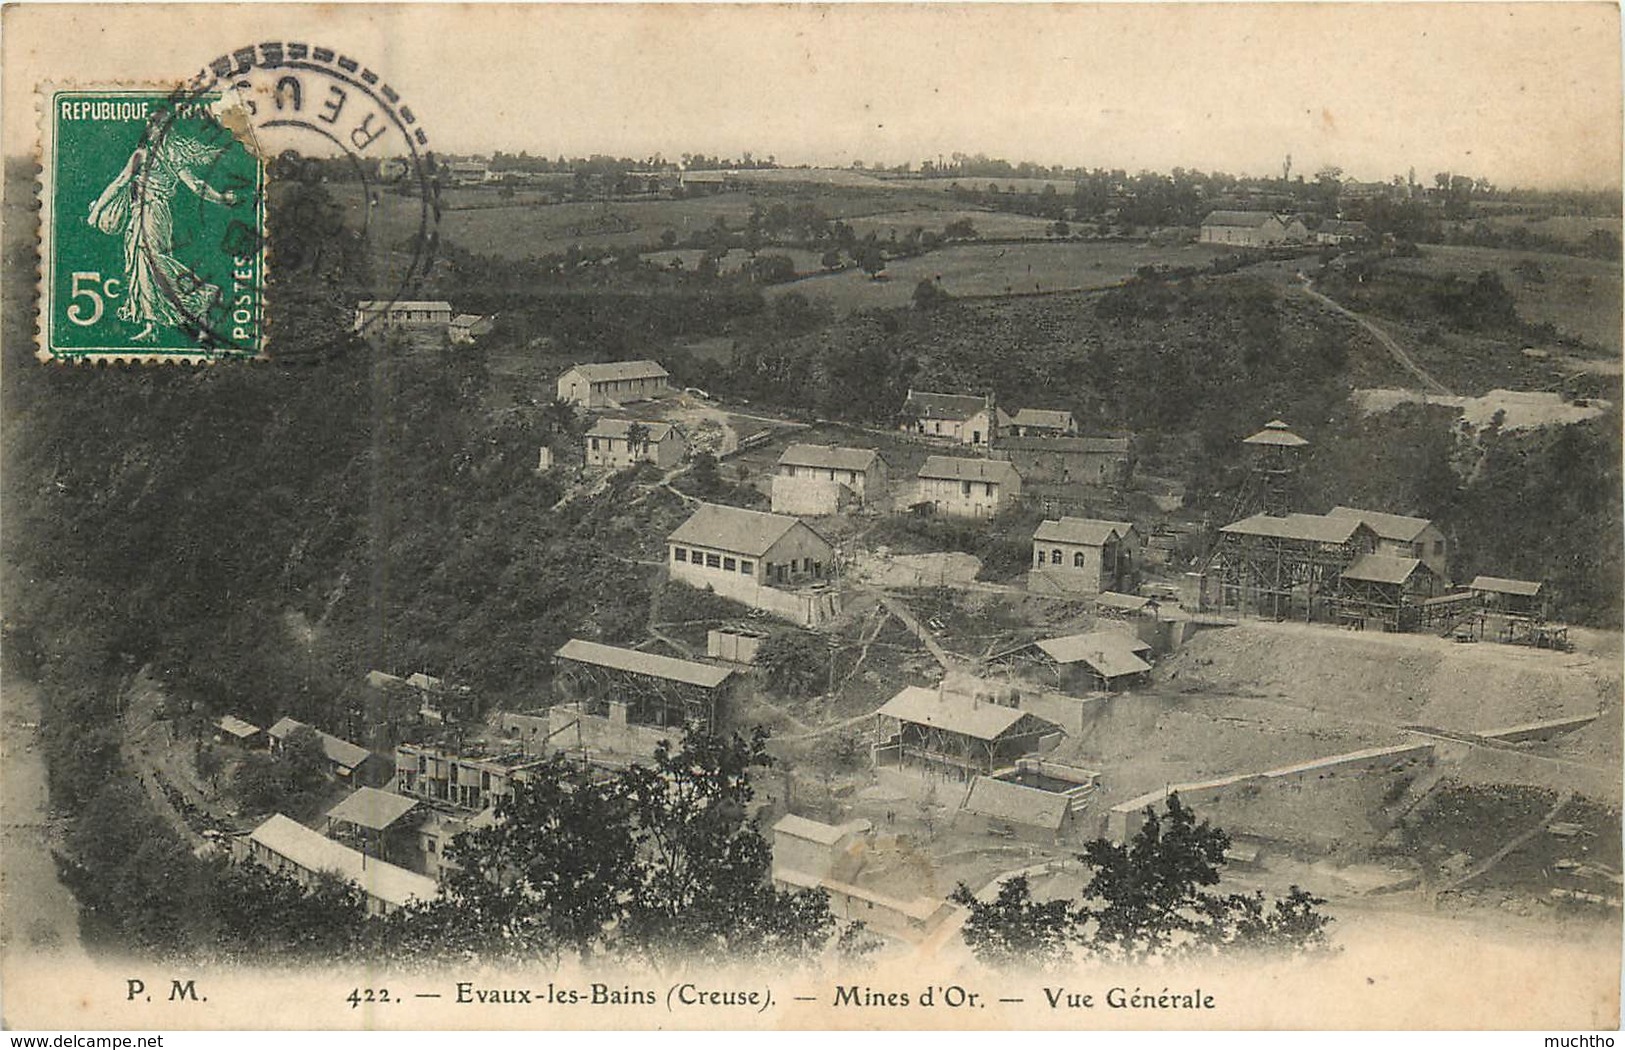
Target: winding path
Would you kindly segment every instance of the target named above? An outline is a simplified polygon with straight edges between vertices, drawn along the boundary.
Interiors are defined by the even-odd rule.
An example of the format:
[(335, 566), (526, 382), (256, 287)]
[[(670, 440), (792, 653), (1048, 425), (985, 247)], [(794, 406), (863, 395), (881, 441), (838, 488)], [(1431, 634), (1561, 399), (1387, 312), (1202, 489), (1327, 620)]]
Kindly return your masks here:
[(1307, 276), (1300, 274), (1301, 290), (1313, 300), (1356, 323), (1380, 343), (1400, 366), (1417, 378), (1432, 393), (1449, 396), (1453, 393), (1423, 368), (1383, 329), (1374, 322), (1344, 306), (1312, 287), (1312, 283)]

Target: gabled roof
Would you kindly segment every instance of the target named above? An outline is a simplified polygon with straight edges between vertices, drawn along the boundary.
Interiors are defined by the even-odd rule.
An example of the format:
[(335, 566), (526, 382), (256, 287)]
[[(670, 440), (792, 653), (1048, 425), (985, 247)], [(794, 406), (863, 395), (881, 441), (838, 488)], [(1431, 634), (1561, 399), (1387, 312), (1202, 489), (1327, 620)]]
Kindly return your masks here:
[(453, 317), (450, 323), (454, 327), (470, 327), (482, 319), (481, 315), (469, 314), (461, 314)]
[(1138, 655), (1150, 651), (1150, 645), (1133, 636), (1115, 631), (1096, 631), (1037, 641), (1034, 645), (1059, 664), (1085, 663), (1103, 677), (1107, 679), (1150, 671), (1151, 667)]
[(1429, 519), (1337, 506), (1327, 513), (1327, 517), (1362, 521), (1381, 538), (1394, 541), (1412, 542), (1433, 523)]
[(975, 779), (962, 807), (966, 812), (985, 817), (1041, 827), (1055, 832), (1060, 829), (1071, 801), (1066, 795), (982, 776)]
[(928, 457), (916, 476), (922, 479), (932, 479), (986, 481), (1001, 484), (1020, 483), (1020, 474), (1009, 461), (961, 458), (934, 455)]
[(578, 364), (567, 370), (577, 372), (590, 382), (668, 377), (670, 373), (657, 362), (650, 360)]
[(868, 471), (880, 455), (876, 450), (826, 445), (802, 444), (791, 444), (783, 453), (778, 461), (780, 465), (798, 466), (853, 471), (861, 473)]
[(221, 717), (217, 722), (218, 727), (224, 732), (234, 737), (243, 738), (251, 737), (261, 732), (261, 728), (230, 714)]
[(363, 854), (328, 838), (279, 813), (271, 816), (252, 832), (250, 839), (301, 868), (312, 872), (329, 871), (364, 890), (370, 896), (396, 906), (402, 906), (413, 900), (428, 901), (438, 896), (438, 886), (435, 880)]
[(832, 825), (795, 815), (786, 815), (771, 826), (774, 832), (814, 842), (826, 846), (834, 845), (849, 834), (869, 830), (869, 821), (858, 820), (839, 825)]
[(1420, 568), (1424, 568), (1419, 560), (1388, 555), (1366, 554), (1357, 559), (1341, 573), (1342, 578), (1356, 581), (1389, 584), (1403, 584)]
[(1476, 576), (1469, 586), (1468, 590), (1525, 597), (1532, 597), (1538, 595), (1544, 585), (1540, 582), (1485, 576)]
[(1061, 430), (1071, 429), (1075, 424), (1070, 411), (1024, 408), (1017, 411), (1010, 421), (1017, 426), (1027, 426)]
[(1121, 539), (1133, 528), (1132, 523), (1071, 517), (1041, 521), (1033, 536), (1035, 542), (1062, 542), (1094, 547), (1103, 546), (1114, 539)]
[(641, 674), (708, 688), (718, 687), (734, 673), (730, 669), (578, 639), (570, 639), (556, 651), (555, 657), (633, 673)]
[(370, 830), (381, 831), (395, 823), (417, 806), (417, 800), (371, 787), (361, 787), (344, 799), (327, 812), (326, 816), (331, 820), (348, 822)]
[(689, 544), (753, 556), (763, 555), (798, 525), (818, 534), (798, 518), (794, 517), (715, 504), (703, 504), (667, 538), (670, 543)]
[(1260, 431), (1244, 439), (1243, 443), (1258, 445), (1271, 445), (1283, 447), (1305, 447), (1309, 442), (1292, 432), (1286, 423), (1280, 420), (1272, 420)]
[(1339, 544), (1348, 542), (1365, 525), (1360, 520), (1294, 513), (1281, 517), (1258, 514), (1223, 527), (1221, 533), (1290, 539), (1308, 542)]
[(623, 440), (627, 440), (631, 425), (641, 422), (648, 432), (648, 440), (657, 443), (664, 441), (677, 430), (673, 425), (665, 422), (606, 418), (600, 418), (586, 434), (587, 437), (597, 437)]
[(1256, 228), (1264, 225), (1271, 220), (1279, 221), (1273, 213), (1264, 211), (1215, 210), (1202, 220), (1201, 226), (1216, 226)]
[(452, 309), (451, 303), (444, 301), (360, 300), (357, 304), (357, 308), (363, 310), (423, 310), (440, 311), (449, 313)]
[(407, 676), (406, 684), (415, 688), (426, 691), (440, 691), (444, 689), (444, 680), (420, 671)]
[(931, 726), (989, 742), (1005, 735), (1025, 719), (1048, 723), (1020, 710), (959, 695), (916, 686), (907, 686), (878, 710), (877, 714), (913, 723)]
[(374, 669), (369, 671), (365, 677), (366, 682), (370, 687), (381, 689), (396, 685), (404, 684), (404, 680), (398, 676)]
[(922, 418), (954, 420), (965, 420), (988, 408), (987, 396), (936, 393), (910, 390), (905, 404), (916, 409)]
[(324, 753), (328, 760), (345, 770), (352, 770), (361, 765), (372, 754), (367, 749), (307, 725), (290, 717), (284, 717), (268, 730), (268, 735), (280, 742), (297, 728), (312, 728), (321, 743)]
[(1124, 455), (1130, 451), (1130, 439), (1122, 437), (1051, 436), (1036, 435), (1026, 436), (1008, 436), (1000, 435), (995, 443), (999, 450), (1083, 454), (1105, 454)]

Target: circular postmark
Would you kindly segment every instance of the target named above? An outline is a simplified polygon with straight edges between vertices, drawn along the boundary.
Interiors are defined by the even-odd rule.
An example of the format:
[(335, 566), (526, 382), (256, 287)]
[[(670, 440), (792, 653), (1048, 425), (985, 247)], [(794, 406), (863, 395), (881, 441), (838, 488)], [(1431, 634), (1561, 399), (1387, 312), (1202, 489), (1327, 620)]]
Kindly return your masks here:
[[(186, 332), (203, 353), (219, 356), (271, 356), (282, 360), (310, 355), (377, 326), (388, 327), (399, 304), (410, 300), (433, 263), (439, 214), (437, 164), (415, 114), (377, 73), (331, 48), (294, 42), (257, 44), (222, 56), (155, 106), (130, 165), (132, 173), (125, 253), (130, 289), (123, 318), (149, 333), (162, 326)], [(265, 307), (268, 274), (277, 294), (274, 313)], [(266, 355), (268, 329), (277, 336)]]

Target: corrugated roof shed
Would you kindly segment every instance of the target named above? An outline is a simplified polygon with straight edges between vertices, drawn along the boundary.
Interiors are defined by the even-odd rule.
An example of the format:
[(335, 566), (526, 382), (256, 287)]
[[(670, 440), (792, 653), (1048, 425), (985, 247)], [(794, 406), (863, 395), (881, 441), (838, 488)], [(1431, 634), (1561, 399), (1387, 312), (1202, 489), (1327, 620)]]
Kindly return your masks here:
[(832, 825), (795, 815), (785, 815), (772, 826), (773, 831), (827, 846), (835, 845), (842, 838), (851, 833), (867, 829), (868, 821), (856, 821), (841, 825)]
[(1035, 530), (1034, 537), (1035, 542), (1062, 542), (1094, 547), (1103, 546), (1114, 538), (1123, 538), (1132, 527), (1132, 523), (1071, 517), (1044, 520)]
[(415, 900), (428, 901), (439, 895), (435, 880), (363, 854), (328, 838), (281, 814), (274, 814), (253, 831), (249, 839), (301, 868), (313, 872), (329, 871), (364, 890), (369, 895), (397, 907)]
[(1010, 421), (1017, 426), (1029, 426), (1049, 429), (1064, 430), (1071, 429), (1075, 424), (1070, 411), (1024, 408), (1017, 411)]
[(1020, 483), (1020, 475), (1012, 464), (1004, 460), (971, 459), (932, 455), (928, 457), (916, 475), (922, 479), (985, 481), (1000, 484)]
[(1487, 576), (1476, 576), (1469, 586), (1470, 591), (1504, 594), (1513, 596), (1530, 597), (1538, 595), (1544, 585), (1539, 582)]
[(949, 394), (910, 390), (905, 404), (917, 410), (922, 418), (952, 420), (965, 420), (988, 408), (987, 396)]
[(1215, 210), (1202, 220), (1201, 226), (1216, 226), (1257, 228), (1276, 218), (1275, 214), (1265, 211)]
[(1357, 559), (1341, 573), (1343, 579), (1386, 584), (1404, 584), (1423, 564), (1417, 559), (1375, 554), (1367, 554)]
[(877, 714), (917, 724), (927, 725), (983, 740), (992, 741), (1003, 735), (1029, 715), (1020, 710), (953, 694), (916, 686), (907, 686), (878, 710)]
[(297, 728), (312, 728), (316, 734), (328, 759), (345, 771), (353, 770), (362, 764), (372, 754), (366, 749), (288, 717), (283, 717), (267, 732), (272, 738), (281, 741)]
[(668, 371), (656, 361), (648, 360), (579, 364), (566, 371), (576, 371), (591, 382), (669, 377)]
[(1223, 527), (1220, 531), (1224, 533), (1289, 539), (1311, 542), (1339, 544), (1347, 543), (1363, 525), (1362, 521), (1296, 513), (1281, 517), (1258, 514)]
[(222, 716), (216, 724), (222, 731), (230, 735), (241, 739), (253, 736), (261, 732), (261, 728), (230, 714)]
[(853, 471), (861, 473), (866, 472), (872, 467), (879, 454), (876, 450), (845, 447), (830, 445), (792, 444), (784, 452), (778, 461), (779, 465), (796, 466)]
[(363, 787), (358, 789), (327, 812), (329, 820), (345, 821), (372, 830), (383, 831), (418, 806), (416, 800), (370, 787)]
[(1150, 651), (1151, 646), (1136, 637), (1115, 631), (1095, 631), (1038, 641), (1035, 645), (1058, 664), (1084, 663), (1104, 678), (1108, 679), (1151, 671), (1151, 666), (1138, 655)]
[(452, 306), (448, 301), (401, 301), (363, 300), (358, 302), (358, 309), (369, 310), (377, 310), (386, 309), (407, 311), (428, 310), (451, 312)]
[(676, 429), (673, 425), (663, 422), (605, 418), (600, 418), (586, 434), (587, 437), (598, 437), (622, 440), (628, 440), (631, 426), (639, 423), (646, 428), (648, 440), (658, 443), (667, 439)]
[(734, 673), (730, 669), (578, 639), (570, 639), (555, 652), (557, 658), (680, 682), (707, 688), (717, 688)]
[(764, 554), (798, 524), (818, 534), (796, 517), (714, 504), (704, 504), (668, 537), (668, 543), (689, 544), (753, 556)]
[(1433, 523), (1428, 519), (1366, 510), (1337, 505), (1326, 516), (1330, 518), (1358, 520), (1367, 525), (1381, 538), (1401, 542), (1411, 542)]

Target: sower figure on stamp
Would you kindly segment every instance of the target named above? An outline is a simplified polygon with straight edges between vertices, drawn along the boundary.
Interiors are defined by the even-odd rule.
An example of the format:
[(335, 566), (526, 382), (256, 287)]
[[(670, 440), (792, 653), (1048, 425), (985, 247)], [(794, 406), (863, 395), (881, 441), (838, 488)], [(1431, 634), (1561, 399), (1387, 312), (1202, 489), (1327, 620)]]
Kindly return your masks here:
[(154, 342), (158, 325), (179, 329), (200, 326), (222, 294), (219, 287), (202, 279), (174, 256), (172, 202), (181, 183), (205, 202), (231, 207), (239, 201), (233, 190), (217, 191), (198, 173), (219, 157), (223, 147), (174, 134), (164, 134), (156, 142), (139, 145), (114, 179), (89, 208), (88, 224), (106, 233), (123, 235), (126, 297), (118, 309), (119, 319), (144, 326), (133, 338), (137, 342)]

